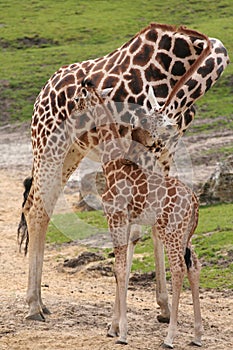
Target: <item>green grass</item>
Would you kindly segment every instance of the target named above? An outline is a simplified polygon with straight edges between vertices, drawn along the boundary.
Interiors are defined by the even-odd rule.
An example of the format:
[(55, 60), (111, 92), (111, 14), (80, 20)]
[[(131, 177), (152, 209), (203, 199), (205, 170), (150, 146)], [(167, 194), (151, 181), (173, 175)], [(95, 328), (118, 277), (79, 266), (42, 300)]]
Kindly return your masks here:
[[(8, 117), (4, 120), (0, 118), (0, 123), (12, 121), (21, 121), (30, 119), (35, 99), (41, 88), (48, 79), (60, 66), (71, 63), (101, 56), (110, 52), (125, 42), (141, 29), (153, 21), (178, 25), (182, 24), (205, 33), (211, 37), (217, 37), (224, 42), (229, 51), (230, 57), (233, 57), (233, 31), (232, 22), (233, 4), (231, 0), (220, 0), (216, 3), (208, 0), (199, 1), (193, 0), (188, 2), (180, 0), (149, 1), (129, 0), (79, 0), (56, 1), (48, 0), (12, 0), (10, 1), (0, 1), (0, 45), (2, 49), (0, 53), (1, 69), (0, 79), (4, 82), (4, 89), (0, 85), (1, 100)], [(232, 119), (232, 81), (233, 69), (231, 64), (224, 75), (216, 85), (199, 103), (198, 118), (215, 117), (220, 115), (227, 116)], [(233, 128), (232, 123), (228, 127)]]
[[(196, 119), (194, 121), (188, 132), (189, 135), (200, 134), (202, 133), (206, 135), (207, 138), (209, 134), (210, 135), (213, 134), (213, 131), (221, 133), (227, 130), (233, 130), (233, 119), (231, 115), (227, 115), (222, 117), (213, 117), (210, 119), (208, 119), (208, 121), (204, 119), (203, 121), (204, 122), (199, 124)], [(199, 111), (196, 118), (198, 118), (199, 118), (199, 114), (200, 112)], [(223, 147), (222, 152), (224, 152), (224, 148)], [(211, 153), (211, 150), (207, 150), (210, 151)]]
[(83, 239), (101, 232), (106, 232), (108, 227), (107, 222), (104, 216), (102, 211), (91, 211), (89, 212), (84, 212), (70, 213), (59, 215), (58, 214), (53, 216), (49, 226), (46, 239), (48, 243), (62, 243), (69, 242), (73, 240)]
[[(202, 264), (201, 277), (201, 287), (209, 289), (215, 288), (219, 290), (226, 289), (233, 289), (233, 204), (219, 204), (219, 205), (200, 207), (199, 223), (193, 238), (193, 243), (196, 252)], [(101, 210), (94, 212), (85, 212), (77, 214), (82, 224), (71, 225), (70, 220), (71, 214), (58, 215), (58, 219), (65, 223), (64, 229), (66, 234), (62, 233), (50, 223), (48, 234), (48, 242), (55, 242), (59, 243), (68, 242), (72, 239), (83, 238), (89, 235), (102, 230), (106, 232), (107, 226), (106, 221)], [(136, 246), (135, 253), (133, 261), (132, 272), (139, 272), (144, 273), (154, 270), (153, 244), (149, 233), (150, 229), (144, 228), (145, 233), (142, 239)], [(170, 280), (169, 266), (166, 258), (167, 274), (167, 279)], [(188, 287), (187, 278), (184, 282), (184, 288)]]
[[(206, 288), (224, 289), (223, 288), (233, 289), (233, 215), (233, 204), (222, 204), (208, 207), (200, 207), (199, 222), (193, 241), (193, 244), (196, 252), (202, 264), (201, 277), (201, 287)], [(149, 236), (145, 236), (144, 240), (136, 246), (135, 255), (139, 254), (139, 258), (135, 258), (132, 269), (134, 271), (148, 272), (154, 269), (153, 246)], [(167, 273), (167, 278), (170, 279), (170, 272)], [(187, 288), (187, 279), (184, 284)], [(167, 267), (168, 269), (168, 264), (166, 260)]]

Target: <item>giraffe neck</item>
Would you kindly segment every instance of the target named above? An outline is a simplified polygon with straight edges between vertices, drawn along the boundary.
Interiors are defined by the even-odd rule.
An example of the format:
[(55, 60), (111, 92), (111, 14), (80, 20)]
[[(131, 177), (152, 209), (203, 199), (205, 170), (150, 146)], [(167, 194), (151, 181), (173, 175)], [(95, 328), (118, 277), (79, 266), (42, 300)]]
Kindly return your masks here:
[[(195, 31), (188, 30), (183, 27), (178, 28), (153, 23), (141, 31), (129, 41), (113, 52), (103, 57), (62, 67), (56, 72), (44, 86), (35, 103), (31, 127), (34, 158), (39, 160), (47, 145), (51, 144), (51, 159), (53, 155), (52, 147), (56, 148), (60, 138), (64, 136), (64, 122), (68, 128), (70, 123), (75, 105), (74, 99), (80, 90), (81, 82), (85, 76), (89, 76), (97, 89), (103, 89), (109, 87), (113, 87), (109, 100), (122, 104), (114, 107), (119, 124), (124, 123), (129, 123), (134, 111), (130, 109), (128, 105), (141, 106), (151, 108), (148, 97), (149, 86), (152, 86), (159, 103), (165, 114), (179, 122), (181, 133), (185, 130), (192, 120), (194, 115), (191, 105), (206, 92), (217, 80), (229, 62), (228, 55), (222, 43), (215, 39), (211, 41), (210, 51), (208, 54), (209, 40), (206, 36)], [(96, 146), (99, 142), (91, 118), (81, 118), (75, 121), (72, 133), (77, 138), (77, 133), (79, 138), (78, 143), (80, 153)]]
[(90, 74), (95, 86), (102, 88), (110, 86), (115, 87), (111, 97), (117, 102), (125, 101), (131, 103), (136, 103), (142, 105), (147, 94), (148, 88), (148, 84), (152, 84), (159, 102), (164, 104), (167, 98), (172, 92), (174, 87), (189, 70), (193, 66), (194, 68), (198, 66), (202, 60), (204, 56), (208, 54), (209, 41), (206, 36), (196, 31), (187, 30), (184, 26), (177, 28), (173, 26), (152, 23), (137, 34), (129, 41), (113, 52), (102, 58), (93, 61), (92, 66), (86, 73)]
[[(176, 121), (180, 116), (186, 112), (186, 110), (192, 106), (194, 102), (201, 98), (209, 89), (215, 81), (219, 78), (228, 62), (229, 62), (225, 48), (219, 49), (219, 41), (216, 39), (210, 39), (210, 40), (206, 47), (191, 68), (186, 73), (176, 85), (161, 110), (161, 113), (167, 116), (172, 120)], [(208, 54), (211, 48), (211, 58)], [(217, 66), (220, 60), (221, 65)], [(214, 69), (214, 67), (218, 67), (218, 69)]]
[(113, 119), (111, 114), (106, 106), (102, 102), (102, 104), (96, 107), (95, 119), (97, 122), (96, 126), (97, 136), (99, 140), (99, 147), (101, 154), (101, 163), (104, 170), (106, 164), (110, 161), (123, 157), (125, 152), (125, 147), (124, 149), (125, 141), (121, 137), (119, 130), (119, 125), (115, 123)]
[(195, 114), (192, 105), (198, 99), (212, 86), (219, 77), (229, 62), (227, 53), (223, 45), (219, 41), (215, 39), (211, 41), (204, 34), (181, 27), (177, 28), (170, 26), (153, 23), (141, 31), (132, 39), (114, 52), (97, 61), (98, 61), (89, 72), (96, 86), (100, 85), (102, 87), (115, 86), (110, 98), (117, 102), (132, 103), (147, 107), (149, 102), (147, 97), (148, 93), (149, 85), (153, 87), (157, 99), (162, 108), (163, 113), (177, 121), (180, 117), (180, 129), (186, 129), (193, 119)]
[(98, 147), (100, 151), (101, 158), (101, 162), (103, 166), (110, 161), (124, 157), (124, 155), (127, 149), (127, 140), (124, 140), (120, 134), (119, 130), (120, 126), (116, 122), (112, 114), (104, 100), (94, 87), (90, 87), (89, 90), (90, 97), (90, 101), (87, 105), (87, 111), (90, 116), (93, 120), (93, 124), (95, 125), (95, 129), (98, 140)]

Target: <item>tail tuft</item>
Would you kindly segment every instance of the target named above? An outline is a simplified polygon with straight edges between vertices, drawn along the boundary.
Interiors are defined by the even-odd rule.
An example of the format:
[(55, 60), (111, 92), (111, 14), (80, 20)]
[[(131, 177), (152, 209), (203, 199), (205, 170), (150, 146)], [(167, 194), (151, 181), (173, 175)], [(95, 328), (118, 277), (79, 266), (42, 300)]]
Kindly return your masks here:
[[(28, 229), (26, 219), (24, 213), (22, 213), (20, 222), (18, 226), (17, 234), (19, 247), (20, 252), (21, 252), (21, 248), (24, 241), (25, 241), (24, 251), (25, 255), (27, 254), (29, 239)], [(25, 205), (30, 191), (32, 185), (33, 177), (28, 177), (30, 178), (26, 178), (23, 183), (24, 185), (25, 190), (23, 195), (24, 199), (22, 206), (22, 209)]]
[(186, 247), (186, 251), (184, 257), (187, 268), (189, 270), (192, 265), (191, 254), (191, 252), (190, 248)]

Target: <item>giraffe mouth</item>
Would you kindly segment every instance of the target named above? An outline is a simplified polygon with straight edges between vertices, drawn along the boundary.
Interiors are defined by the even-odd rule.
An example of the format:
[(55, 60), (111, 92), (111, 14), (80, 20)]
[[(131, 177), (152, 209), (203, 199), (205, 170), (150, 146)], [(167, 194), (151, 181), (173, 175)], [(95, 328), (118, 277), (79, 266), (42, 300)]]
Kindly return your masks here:
[(138, 161), (141, 155), (144, 154), (148, 155), (148, 152), (156, 154), (156, 157), (158, 157), (161, 151), (161, 146), (160, 148), (157, 142), (153, 142), (153, 143), (149, 145), (145, 145), (141, 143), (137, 142), (132, 142), (128, 150), (124, 155), (124, 156), (121, 160), (122, 164), (127, 165), (137, 164)]
[(121, 159), (121, 163), (124, 165), (131, 165), (135, 164), (133, 160), (129, 159), (129, 155), (127, 154), (125, 154), (124, 158)]

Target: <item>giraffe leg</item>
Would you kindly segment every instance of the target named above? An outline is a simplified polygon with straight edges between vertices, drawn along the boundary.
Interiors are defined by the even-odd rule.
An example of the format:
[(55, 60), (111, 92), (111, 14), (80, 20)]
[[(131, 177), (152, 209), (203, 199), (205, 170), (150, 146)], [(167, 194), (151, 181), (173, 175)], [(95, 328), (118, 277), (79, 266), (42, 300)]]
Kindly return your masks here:
[(109, 337), (117, 337), (119, 334), (119, 328), (120, 312), (119, 292), (117, 282), (117, 278), (116, 280), (116, 289), (115, 300), (113, 310), (113, 315), (111, 324), (108, 330), (107, 335)]
[(168, 294), (166, 284), (165, 260), (164, 257), (164, 249), (162, 241), (159, 238), (155, 226), (152, 226), (152, 235), (154, 246), (155, 267), (156, 271), (156, 297), (157, 303), (160, 307), (161, 314), (157, 316), (158, 321), (164, 323), (169, 323), (170, 315), (170, 307), (168, 298)]
[(29, 211), (25, 214), (28, 227), (29, 239), (29, 271), (28, 280), (27, 301), (29, 305), (29, 312), (25, 319), (31, 319), (41, 321), (45, 321), (44, 314), (49, 314), (50, 312), (44, 304), (43, 304), (41, 296), (41, 280), (44, 254), (45, 238), (48, 225), (51, 216), (62, 186), (62, 170), (61, 172), (62, 162), (51, 167), (45, 161), (37, 167), (33, 175), (33, 185), (32, 189), (33, 195), (33, 201)]
[[(130, 273), (132, 264), (133, 255), (136, 243), (137, 243), (141, 236), (141, 227), (138, 225), (132, 225), (130, 229), (130, 234), (129, 243), (127, 251), (127, 257), (126, 278), (126, 290), (128, 290), (128, 286)], [(111, 337), (115, 337), (119, 335), (119, 322), (120, 316), (119, 293), (118, 286), (116, 286), (116, 293), (114, 306), (113, 311), (113, 316), (111, 326), (110, 326), (108, 331), (107, 336)]]
[(127, 283), (126, 269), (127, 261), (127, 247), (126, 245), (114, 249), (115, 257), (115, 267), (116, 289), (116, 293), (115, 302), (113, 310), (113, 316), (111, 325), (109, 330), (106, 336), (113, 337), (120, 336), (116, 343), (119, 344), (127, 344), (127, 322), (126, 311)]
[(47, 309), (42, 302), (41, 295), (41, 280), (43, 261), (44, 251), (45, 237), (47, 226), (48, 226), (49, 218), (47, 214), (44, 210), (42, 203), (38, 204), (31, 207), (29, 215), (27, 216), (27, 220), (29, 235), (29, 271), (28, 280), (27, 301), (29, 305), (29, 312), (25, 319), (31, 319), (39, 321), (45, 321), (43, 310)]
[(140, 239), (142, 235), (141, 226), (134, 224), (130, 226), (130, 234), (128, 247), (127, 254), (127, 265), (126, 278), (127, 284), (126, 288), (128, 289), (129, 276), (130, 276), (131, 269), (134, 251), (135, 249), (135, 247), (139, 239)]
[(192, 294), (193, 303), (194, 311), (194, 328), (195, 334), (194, 339), (191, 343), (191, 345), (202, 346), (201, 337), (203, 333), (203, 329), (202, 322), (200, 305), (199, 290), (200, 268), (200, 264), (196, 255), (192, 249), (192, 265), (188, 271), (188, 278), (190, 283)]
[(117, 295), (119, 303), (119, 338), (116, 343), (119, 344), (127, 344), (127, 315), (126, 317), (127, 309), (126, 301), (127, 295), (127, 287), (126, 289), (127, 283), (126, 279), (127, 257), (127, 245), (123, 245), (125, 246), (121, 246), (114, 249), (115, 257), (115, 270), (117, 290)]
[(164, 347), (173, 349), (173, 341), (175, 337), (177, 329), (178, 308), (179, 304), (180, 292), (181, 292), (182, 284), (185, 272), (185, 266), (184, 257), (181, 255), (179, 258), (180, 264), (178, 265), (174, 265), (174, 261), (171, 261), (173, 260), (169, 258), (170, 266), (172, 277), (172, 302), (170, 318), (167, 335), (164, 341)]

